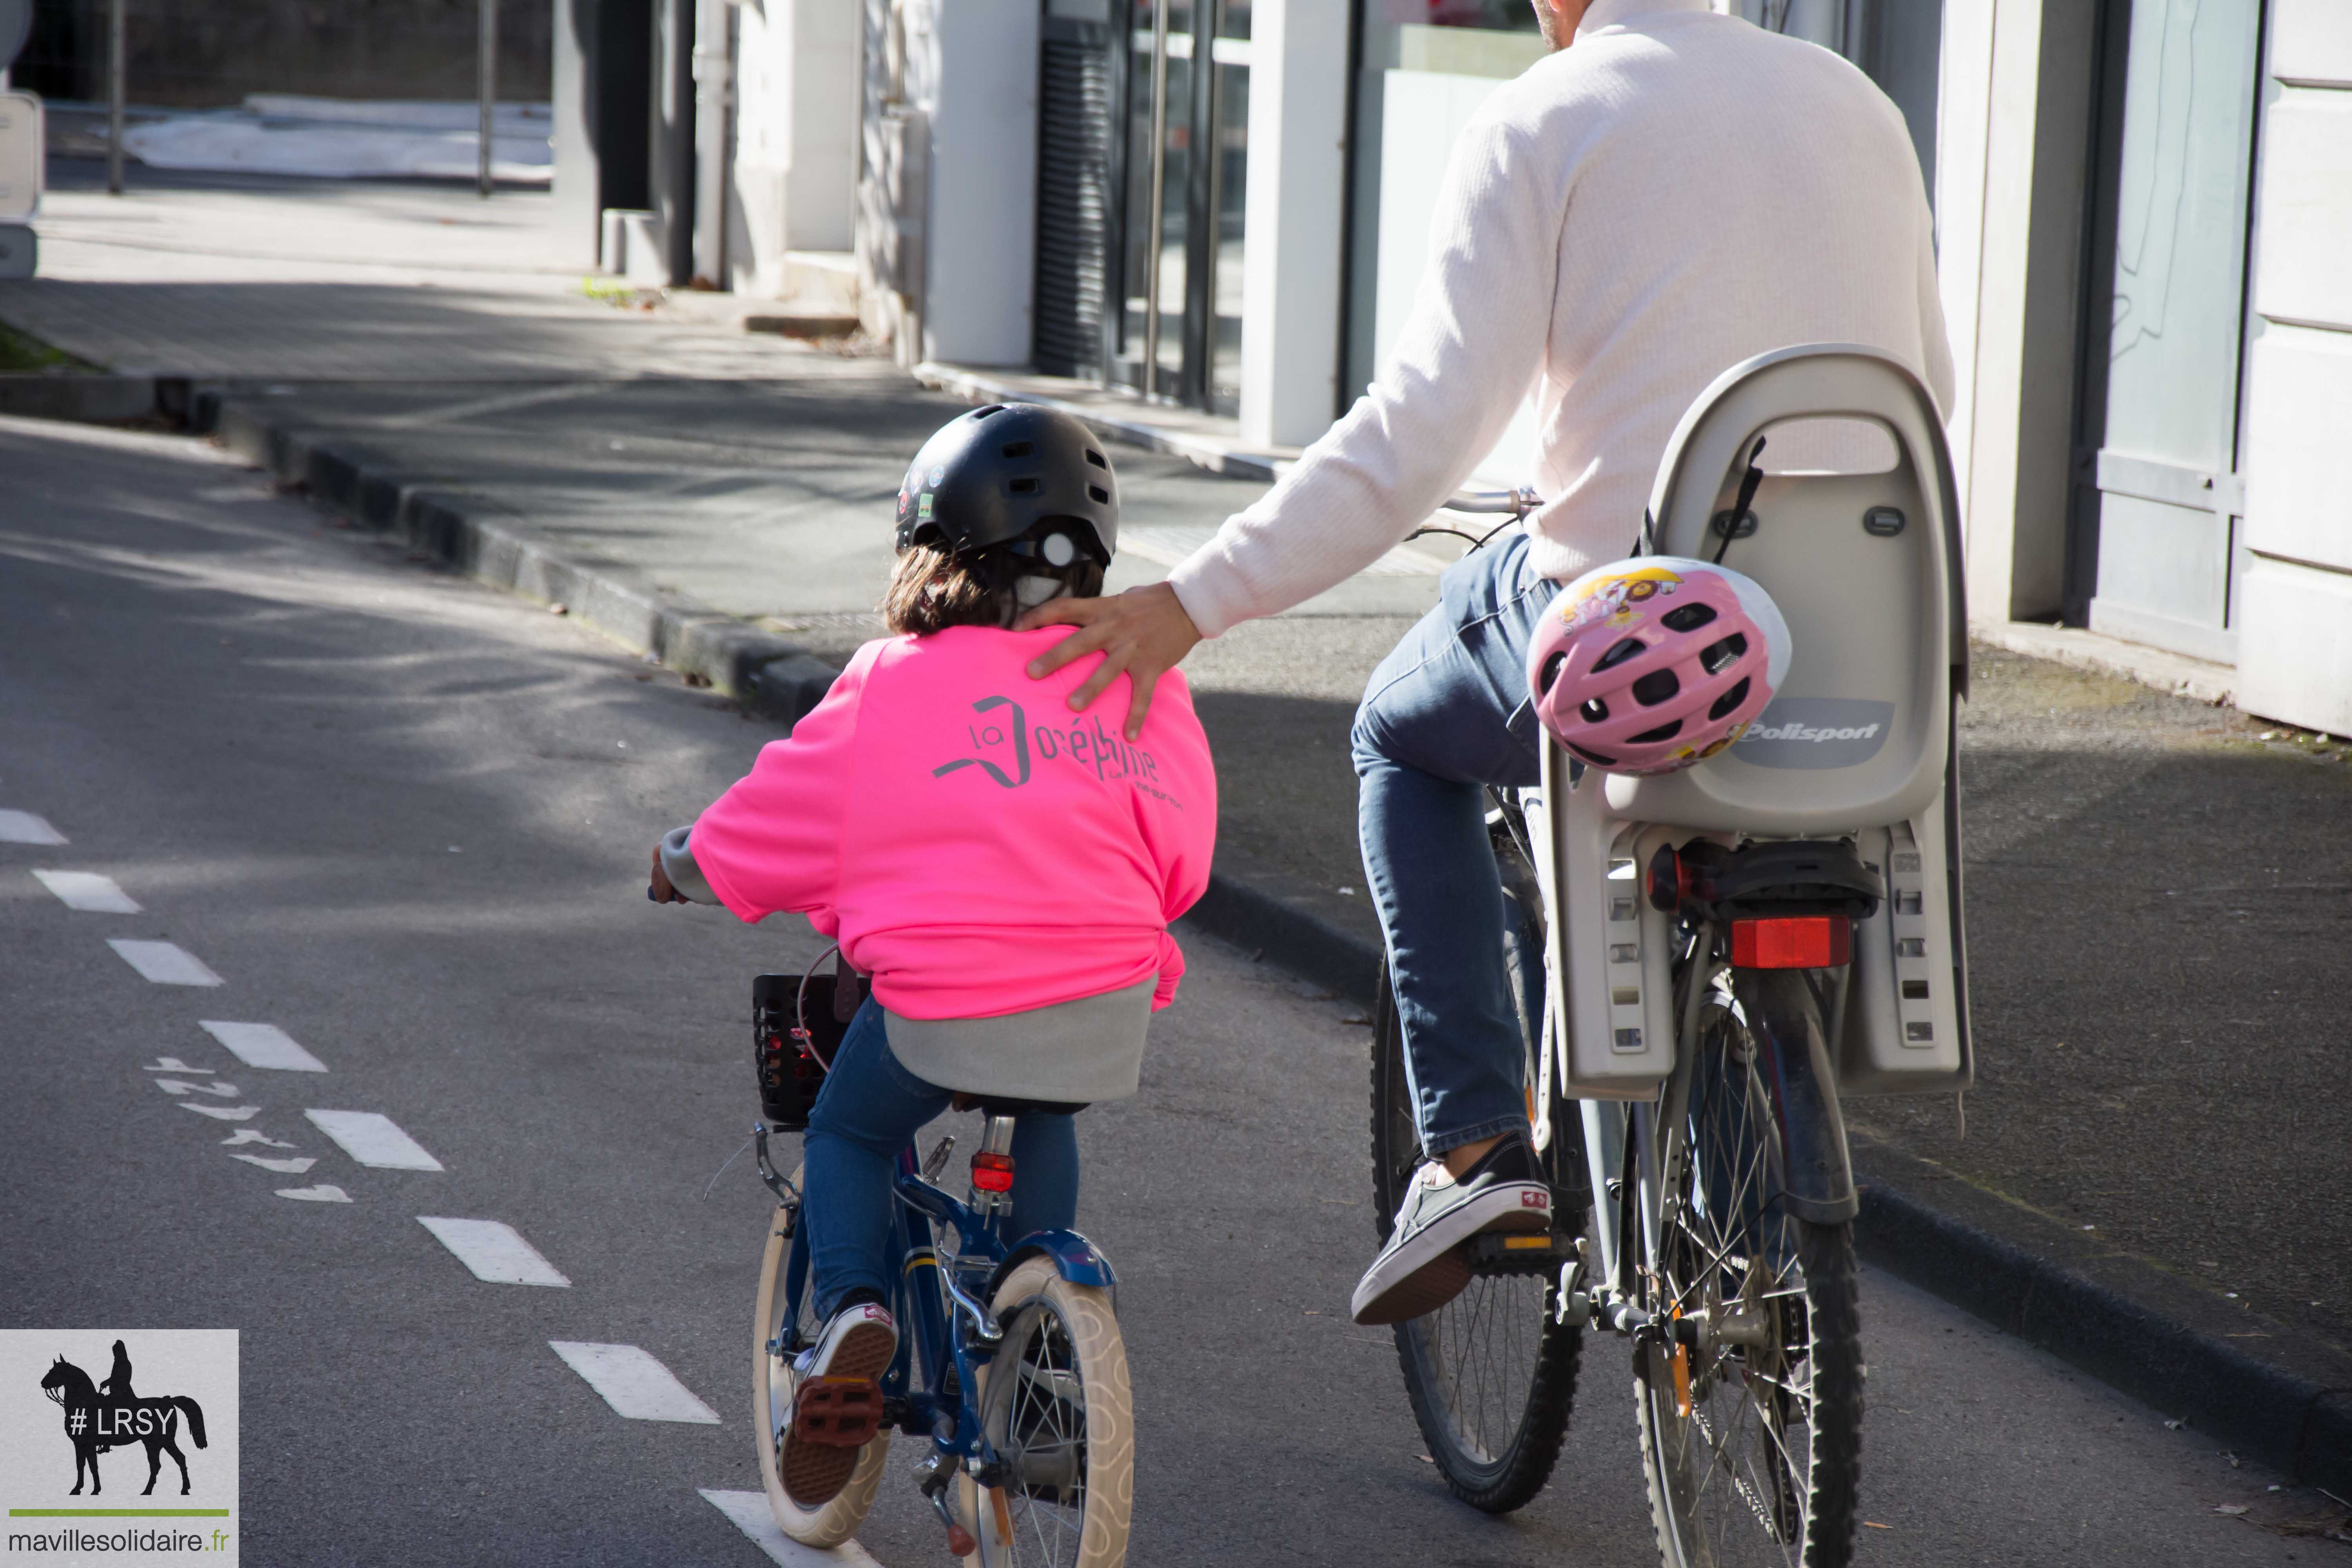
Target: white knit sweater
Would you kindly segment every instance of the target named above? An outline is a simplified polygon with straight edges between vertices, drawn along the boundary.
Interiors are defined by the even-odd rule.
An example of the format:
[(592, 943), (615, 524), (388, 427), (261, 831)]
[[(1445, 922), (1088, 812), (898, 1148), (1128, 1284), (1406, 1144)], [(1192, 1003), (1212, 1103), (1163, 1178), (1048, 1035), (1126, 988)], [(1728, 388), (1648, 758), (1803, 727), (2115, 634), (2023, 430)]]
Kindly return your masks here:
[(1432, 224), (1428, 268), (1394, 353), (1367, 393), (1274, 489), (1171, 574), (1173, 588), (1203, 635), (1292, 606), (1365, 568), (1427, 518), (1491, 449), (1532, 387), (1541, 438), (1535, 486), (1549, 502), (1528, 521), (1536, 570), (1561, 581), (1628, 552), (1671, 431), (1695, 397), (1726, 369), (1757, 353), (1805, 342), (1855, 342), (1884, 348), (1913, 365), (1948, 410), (1953, 374), (1936, 283), (1931, 222), (1917, 162), (1899, 112), (1859, 70), (1829, 51), (1707, 12), (1704, 0), (1594, 0), (1572, 44), (1495, 92), (1456, 144)]

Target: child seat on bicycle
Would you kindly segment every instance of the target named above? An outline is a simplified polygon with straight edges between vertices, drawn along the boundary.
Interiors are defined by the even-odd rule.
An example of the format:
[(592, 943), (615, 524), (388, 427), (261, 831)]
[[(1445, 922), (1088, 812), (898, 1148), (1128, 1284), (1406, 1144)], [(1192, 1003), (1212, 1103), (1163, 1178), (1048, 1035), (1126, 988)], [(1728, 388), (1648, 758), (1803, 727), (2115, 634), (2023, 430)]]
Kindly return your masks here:
[[(1046, 1110), (1133, 1095), (1150, 1015), (1172, 1000), (1184, 962), (1167, 928), (1205, 889), (1214, 838), (1216, 784), (1207, 744), (1181, 676), (1166, 679), (1136, 741), (1066, 706), (1093, 665), (1083, 659), (1039, 682), (1024, 667), (1072, 629), (1008, 630), (1024, 611), (1062, 594), (1096, 595), (1117, 544), (1117, 486), (1106, 454), (1076, 418), (1034, 405), (976, 409), (944, 426), (919, 452), (898, 498), (898, 564), (882, 609), (895, 636), (864, 645), (823, 700), (691, 826), (668, 834), (656, 856), (655, 896), (719, 903), (750, 923), (779, 911), (803, 911), (872, 984), (811, 1110), (803, 1149), (813, 1302), (826, 1326), (804, 1358), (806, 1378), (878, 1378), (897, 1350), (884, 1270), (893, 1158), (956, 1094), (1040, 1103), (1016, 1124), (1012, 1235), (1072, 1226), (1078, 1166), (1072, 1115)], [(856, 1451), (787, 1436), (780, 1468), (796, 1503), (819, 1504), (846, 1482)]]

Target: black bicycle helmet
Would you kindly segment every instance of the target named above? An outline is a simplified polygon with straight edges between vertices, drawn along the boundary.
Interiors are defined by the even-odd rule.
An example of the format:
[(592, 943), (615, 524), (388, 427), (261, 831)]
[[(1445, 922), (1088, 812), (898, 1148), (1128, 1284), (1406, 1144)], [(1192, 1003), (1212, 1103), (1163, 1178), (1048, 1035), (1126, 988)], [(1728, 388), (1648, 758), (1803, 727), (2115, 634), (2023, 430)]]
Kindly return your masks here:
[(1100, 442), (1081, 420), (1043, 405), (1014, 404), (982, 406), (951, 421), (928, 439), (911, 464), (898, 493), (895, 548), (900, 553), (919, 544), (936, 544), (958, 555), (1010, 545), (1058, 572), (1084, 555), (1107, 567), (1116, 551), (1118, 508), (1116, 478)]

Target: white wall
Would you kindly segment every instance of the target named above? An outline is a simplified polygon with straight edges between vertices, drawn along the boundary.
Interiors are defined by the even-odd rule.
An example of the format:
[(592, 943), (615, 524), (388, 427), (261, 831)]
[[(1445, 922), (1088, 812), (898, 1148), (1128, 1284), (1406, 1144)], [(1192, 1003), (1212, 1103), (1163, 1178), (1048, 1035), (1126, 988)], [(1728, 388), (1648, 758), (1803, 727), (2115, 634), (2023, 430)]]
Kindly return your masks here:
[(786, 250), (847, 250), (851, 245), (856, 130), (858, 48), (856, 12), (840, 0), (741, 0), (736, 70), (737, 114), (732, 204), (736, 223), (729, 248), (731, 286), (740, 291), (774, 297), (786, 290)]
[[(1384, 77), (1374, 343), (1376, 365), (1385, 365), (1405, 324), (1427, 264), (1430, 224), (1454, 143), (1486, 97), (1502, 86), (1505, 79), (1409, 69), (1390, 69)], [(1532, 486), (1538, 447), (1537, 420), (1531, 401), (1523, 404), (1497, 444), (1475, 469), (1474, 481), (1500, 486)]]
[(2240, 706), (2251, 711), (2336, 733), (2352, 733), (2352, 480), (2344, 465), (2344, 443), (2352, 427), (2352, 8), (2339, 0), (2273, 0), (2268, 89), (2261, 131), (2255, 216), (2253, 303), (2257, 331), (2249, 358), (2244, 418), (2247, 570), (2239, 589)]
[(1346, 170), (1347, 51), (1331, 44), (1348, 36), (1348, 0), (1257, 0), (1253, 8), (1243, 289), (1240, 423), (1244, 442), (1305, 446), (1327, 429), (1334, 416), (1339, 356), (1339, 308)]
[(917, 32), (910, 5), (908, 95), (929, 112), (929, 153), (923, 355), (928, 359), (983, 366), (1020, 366), (1029, 362), (1032, 340), (1040, 8), (1035, 0), (934, 0), (921, 36), (929, 64), (917, 70)]

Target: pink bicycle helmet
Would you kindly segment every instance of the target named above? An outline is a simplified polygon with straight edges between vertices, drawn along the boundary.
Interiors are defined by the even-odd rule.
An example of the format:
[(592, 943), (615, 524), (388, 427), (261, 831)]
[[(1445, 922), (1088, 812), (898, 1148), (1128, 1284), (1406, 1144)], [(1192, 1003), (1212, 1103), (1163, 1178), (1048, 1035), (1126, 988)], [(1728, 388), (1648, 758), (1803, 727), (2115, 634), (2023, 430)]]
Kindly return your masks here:
[(1533, 701), (1543, 725), (1578, 758), (1607, 772), (1638, 775), (1671, 773), (1715, 755), (1737, 740), (1770, 700), (1787, 674), (1791, 649), (1785, 620), (1762, 587), (1738, 572), (1693, 559), (1647, 555), (1597, 568), (1565, 586), (1547, 608), (1531, 640), (1528, 671)]

